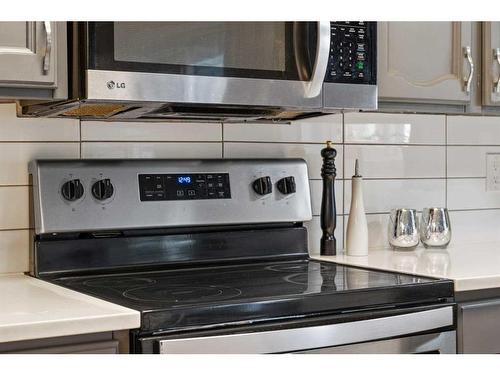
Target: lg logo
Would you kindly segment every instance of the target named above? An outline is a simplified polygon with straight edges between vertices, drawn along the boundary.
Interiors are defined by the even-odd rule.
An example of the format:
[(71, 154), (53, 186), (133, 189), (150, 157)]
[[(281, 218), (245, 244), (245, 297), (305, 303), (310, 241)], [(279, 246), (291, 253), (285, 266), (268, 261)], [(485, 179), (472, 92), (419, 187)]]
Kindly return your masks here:
[(120, 82), (108, 81), (107, 84), (108, 89), (120, 88), (124, 88), (126, 87), (124, 82)]

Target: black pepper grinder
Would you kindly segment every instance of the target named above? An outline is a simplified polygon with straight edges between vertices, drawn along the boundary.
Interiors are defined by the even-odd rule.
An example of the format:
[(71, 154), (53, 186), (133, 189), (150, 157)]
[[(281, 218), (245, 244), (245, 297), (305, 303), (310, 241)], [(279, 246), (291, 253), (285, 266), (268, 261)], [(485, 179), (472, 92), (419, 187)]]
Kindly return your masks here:
[(335, 159), (337, 152), (332, 146), (332, 142), (327, 140), (327, 147), (321, 150), (321, 155), (323, 159), (323, 163), (321, 171), (321, 176), (323, 180), (323, 189), (321, 207), (321, 215), (320, 219), (321, 223), (321, 228), (323, 233), (320, 245), (320, 253), (327, 256), (336, 255), (336, 240), (334, 234), (336, 226), (336, 210), (334, 185), (336, 174)]

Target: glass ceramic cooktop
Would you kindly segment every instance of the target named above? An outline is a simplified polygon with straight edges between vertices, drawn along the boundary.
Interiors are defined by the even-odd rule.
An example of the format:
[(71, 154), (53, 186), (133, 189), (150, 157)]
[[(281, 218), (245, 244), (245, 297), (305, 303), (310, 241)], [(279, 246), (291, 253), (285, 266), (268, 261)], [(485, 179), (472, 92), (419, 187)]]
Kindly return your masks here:
[(371, 306), (391, 305), (435, 299), (440, 293), (449, 294), (451, 282), (416, 276), (370, 270), (311, 260), (297, 260), (267, 263), (242, 264), (227, 266), (172, 269), (163, 271), (61, 278), (52, 281), (63, 286), (141, 311), (144, 328), (164, 329), (173, 325), (191, 324), (200, 325), (214, 324), (224, 321), (244, 321), (289, 316), (301, 316), (329, 311), (349, 310)]
[(138, 309), (173, 308), (187, 305), (192, 306), (225, 302), (262, 300), (313, 295), (325, 295), (351, 291), (359, 289), (384, 288), (435, 282), (436, 280), (423, 277), (376, 271), (317, 261), (300, 260), (284, 262), (175, 270), (156, 272), (61, 278), (55, 281), (59, 284), (91, 294), (112, 297)]

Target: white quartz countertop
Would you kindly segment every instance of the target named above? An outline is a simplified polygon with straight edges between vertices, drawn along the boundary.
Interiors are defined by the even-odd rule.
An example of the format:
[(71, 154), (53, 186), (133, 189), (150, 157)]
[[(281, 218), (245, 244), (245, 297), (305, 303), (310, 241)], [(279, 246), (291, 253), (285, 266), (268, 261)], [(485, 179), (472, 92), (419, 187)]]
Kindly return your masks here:
[(420, 247), (415, 250), (405, 251), (397, 251), (390, 249), (370, 249), (368, 256), (359, 257), (349, 256), (342, 254), (335, 256), (312, 256), (317, 259), (355, 266), (365, 267), (374, 269), (407, 273), (415, 275), (453, 279), (456, 292), (492, 288), (500, 288), (500, 242), (489, 242), (487, 243), (475, 243), (455, 245), (451, 245), (446, 249), (427, 249)]
[(21, 274), (0, 275), (0, 342), (5, 342), (61, 336), (129, 329), (140, 327), (140, 313), (136, 311), (92, 297), (31, 277)]

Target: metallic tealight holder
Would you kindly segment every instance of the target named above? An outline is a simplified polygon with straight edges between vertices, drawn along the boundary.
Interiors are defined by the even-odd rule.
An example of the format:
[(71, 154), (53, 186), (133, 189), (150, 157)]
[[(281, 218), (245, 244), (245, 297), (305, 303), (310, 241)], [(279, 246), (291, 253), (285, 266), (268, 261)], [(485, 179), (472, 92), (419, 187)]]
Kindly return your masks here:
[(419, 236), (417, 212), (415, 209), (400, 208), (391, 210), (388, 229), (388, 235), (389, 243), (393, 249), (400, 250), (412, 250), (416, 248), (419, 243)]
[(452, 233), (448, 211), (446, 208), (433, 207), (429, 208), (424, 208), (422, 212), (420, 223), (420, 237), (421, 241), (426, 248), (446, 248), (450, 242)]

